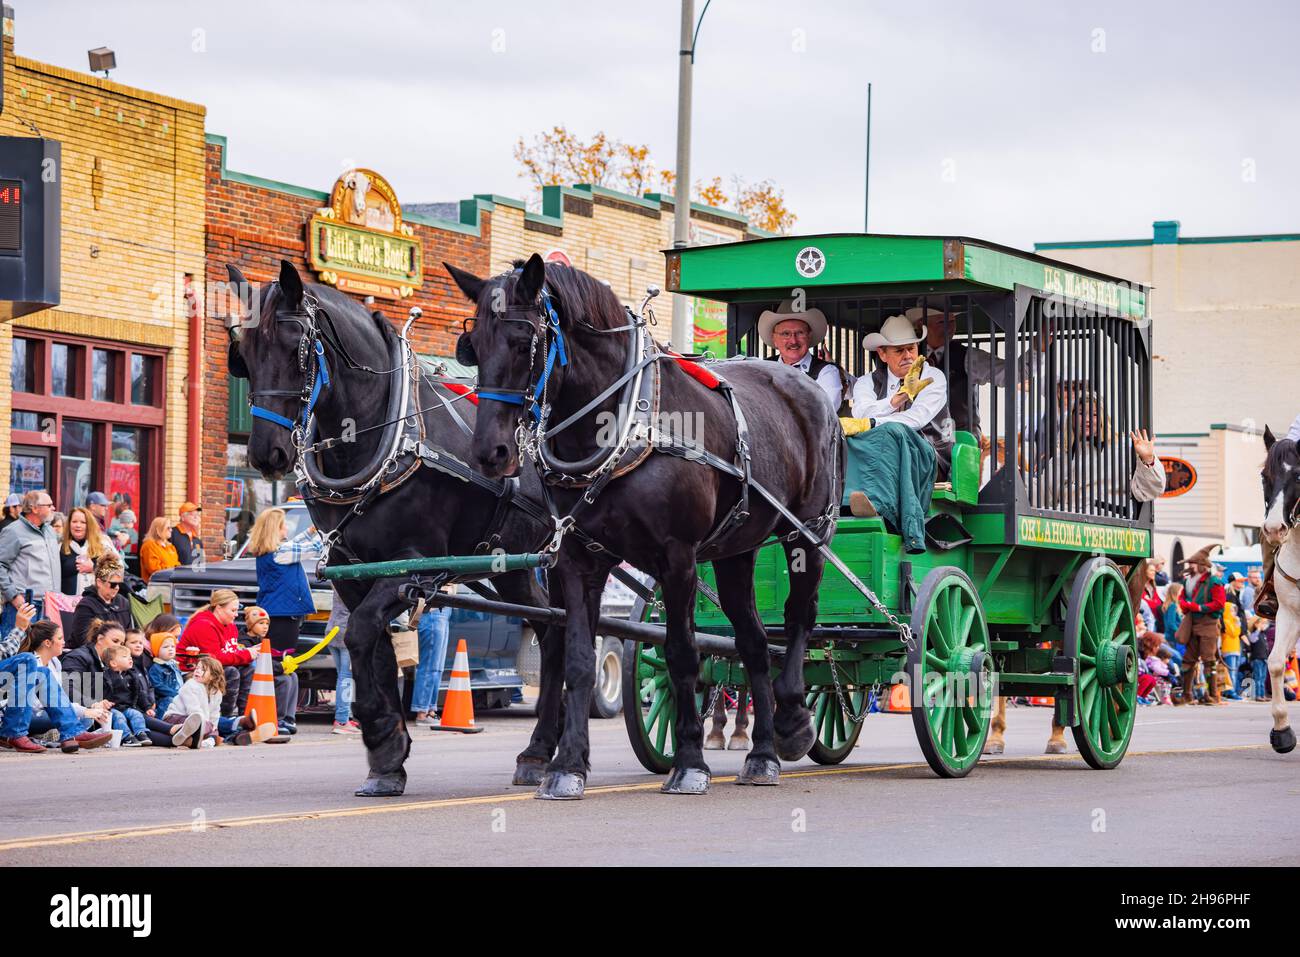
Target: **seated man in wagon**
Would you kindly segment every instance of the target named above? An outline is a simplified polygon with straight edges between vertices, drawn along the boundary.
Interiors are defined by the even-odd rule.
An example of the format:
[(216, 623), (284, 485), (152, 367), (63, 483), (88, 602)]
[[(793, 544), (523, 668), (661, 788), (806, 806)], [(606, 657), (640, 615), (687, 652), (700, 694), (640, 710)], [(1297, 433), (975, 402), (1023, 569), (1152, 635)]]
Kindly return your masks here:
[(947, 412), (947, 383), (941, 370), (927, 366), (918, 348), (925, 335), (924, 327), (918, 332), (904, 315), (887, 318), (880, 331), (866, 336), (863, 349), (875, 352), (879, 363), (873, 372), (858, 379), (853, 389), (852, 418), (841, 419), (849, 439), (845, 486), (852, 514), (859, 516), (880, 515), (901, 532), (907, 552), (924, 552), (924, 525), (936, 474), (947, 477), (952, 445), (951, 423)]
[(836, 363), (818, 357), (814, 352), (827, 336), (828, 324), (823, 312), (815, 307), (802, 311), (795, 311), (792, 300), (788, 299), (781, 303), (775, 311), (765, 310), (758, 320), (758, 333), (763, 342), (774, 349), (776, 354), (770, 358), (802, 371), (814, 380), (826, 395), (829, 402), (839, 412), (847, 403), (847, 389), (849, 378)]

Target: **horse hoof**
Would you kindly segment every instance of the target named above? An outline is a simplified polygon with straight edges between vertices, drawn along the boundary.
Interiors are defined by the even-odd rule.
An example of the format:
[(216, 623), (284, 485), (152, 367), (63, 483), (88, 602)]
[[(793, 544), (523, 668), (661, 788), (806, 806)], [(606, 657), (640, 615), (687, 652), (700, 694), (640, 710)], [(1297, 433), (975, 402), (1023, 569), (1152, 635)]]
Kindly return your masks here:
[(1295, 749), (1296, 745), (1296, 736), (1293, 730), (1289, 726), (1279, 731), (1275, 729), (1270, 731), (1270, 743), (1276, 752), (1282, 754), (1288, 753)]
[(534, 797), (540, 800), (582, 800), (585, 788), (585, 780), (582, 775), (570, 772), (546, 772), (542, 778)]
[(726, 750), (737, 751), (748, 751), (751, 746), (750, 737), (746, 734), (740, 733), (736, 733), (732, 735)]
[(1066, 744), (1064, 740), (1054, 738), (1049, 740), (1045, 749), (1045, 754), (1054, 755), (1066, 753)]
[(512, 786), (525, 786), (536, 787), (541, 784), (545, 773), (545, 762), (539, 761), (519, 760), (512, 779)]
[(407, 775), (404, 771), (397, 771), (389, 774), (369, 776), (360, 788), (355, 791), (355, 796), (364, 797), (388, 797), (401, 796), (404, 792)]
[(708, 793), (712, 774), (707, 770), (696, 768), (674, 768), (670, 771), (669, 777), (661, 787), (661, 793), (672, 794), (688, 794), (695, 795)]
[(779, 784), (780, 766), (778, 762), (769, 758), (752, 756), (747, 759), (741, 772), (735, 779), (735, 785), (774, 786)]
[(724, 733), (720, 731), (712, 731), (705, 739), (703, 745), (703, 750), (724, 750), (726, 747), (726, 739)]
[(986, 742), (982, 750), (982, 754), (989, 755), (995, 755), (1004, 753), (1005, 747), (1004, 740), (1000, 738), (997, 739), (989, 738)]
[(816, 738), (815, 732), (812, 725), (811, 716), (805, 709), (804, 713), (805, 717), (803, 721), (797, 724), (792, 732), (788, 733), (777, 732), (775, 736), (775, 744), (778, 757), (783, 761), (791, 762), (800, 760), (807, 755)]

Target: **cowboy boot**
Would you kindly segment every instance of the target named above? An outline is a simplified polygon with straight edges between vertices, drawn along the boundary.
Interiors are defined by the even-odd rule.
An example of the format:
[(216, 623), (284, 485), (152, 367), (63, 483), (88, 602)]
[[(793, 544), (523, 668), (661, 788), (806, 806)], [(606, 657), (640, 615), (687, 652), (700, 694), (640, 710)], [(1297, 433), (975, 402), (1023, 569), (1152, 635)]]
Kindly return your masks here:
[(1184, 666), (1181, 676), (1180, 695), (1172, 701), (1176, 707), (1193, 703), (1194, 699), (1193, 687), (1195, 679), (1195, 662), (1184, 661)]
[(1276, 619), (1278, 612), (1278, 601), (1274, 587), (1273, 575), (1269, 575), (1261, 587), (1260, 591), (1255, 600), (1254, 609), (1256, 615), (1272, 620)]
[(1207, 706), (1214, 706), (1222, 703), (1219, 697), (1218, 684), (1216, 670), (1212, 664), (1205, 668), (1206, 694), (1201, 704)]
[(874, 505), (863, 491), (852, 491), (849, 498), (851, 514), (856, 517), (874, 517), (878, 514)]
[(1045, 749), (1045, 754), (1065, 754), (1067, 749), (1064, 735), (1064, 727), (1053, 722), (1050, 737)]

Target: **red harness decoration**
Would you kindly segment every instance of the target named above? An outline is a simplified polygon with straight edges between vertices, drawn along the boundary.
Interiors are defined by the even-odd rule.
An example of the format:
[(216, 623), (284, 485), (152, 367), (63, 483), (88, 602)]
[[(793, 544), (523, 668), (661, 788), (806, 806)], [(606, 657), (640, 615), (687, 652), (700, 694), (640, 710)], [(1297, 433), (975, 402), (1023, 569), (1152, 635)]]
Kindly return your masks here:
[(670, 352), (671, 356), (683, 371), (711, 390), (717, 389), (722, 382), (716, 375), (695, 362)]
[(450, 391), (459, 396), (468, 395), (468, 401), (476, 405), (479, 403), (478, 395), (474, 395), (471, 387), (459, 383), (449, 382), (443, 382), (442, 385)]

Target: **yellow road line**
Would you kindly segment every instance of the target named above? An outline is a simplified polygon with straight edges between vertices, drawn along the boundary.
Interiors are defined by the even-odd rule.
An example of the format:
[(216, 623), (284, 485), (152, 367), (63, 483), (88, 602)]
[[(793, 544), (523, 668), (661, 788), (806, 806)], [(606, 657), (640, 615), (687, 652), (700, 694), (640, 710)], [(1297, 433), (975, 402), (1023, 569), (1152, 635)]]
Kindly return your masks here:
[[(482, 805), (492, 805), (533, 799), (533, 791), (529, 789), (506, 794), (395, 803), (384, 803), (366, 806), (291, 812), (216, 820), (199, 824), (193, 821), (68, 833), (0, 841), (0, 852), (25, 849), (101, 842), (137, 837), (162, 836), (188, 832), (312, 821)], [(782, 779), (803, 778), (871, 773), (928, 768), (924, 761), (885, 765), (851, 765), (782, 772)], [(1125, 759), (1149, 756), (1199, 754), (1266, 749), (1267, 745), (1241, 745), (1190, 749), (1171, 749), (1129, 752)], [(991, 758), (980, 760), (980, 768), (1033, 762), (1081, 761), (1077, 754)], [(659, 791), (660, 780), (643, 783), (589, 787), (585, 793), (591, 795)], [(713, 777), (713, 784), (732, 783), (737, 775)]]

